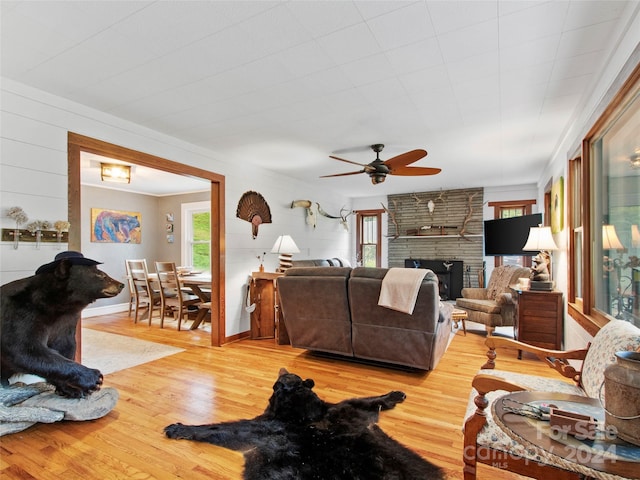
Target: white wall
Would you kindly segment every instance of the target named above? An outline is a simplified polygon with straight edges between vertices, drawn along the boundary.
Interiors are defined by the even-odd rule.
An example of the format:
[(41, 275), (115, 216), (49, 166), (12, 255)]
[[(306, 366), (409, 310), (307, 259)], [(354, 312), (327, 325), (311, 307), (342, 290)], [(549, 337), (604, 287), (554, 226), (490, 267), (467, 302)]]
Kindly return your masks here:
[[(32, 220), (65, 220), (67, 216), (67, 132), (73, 132), (224, 175), (226, 180), (226, 334), (232, 335), (249, 330), (249, 318), (243, 308), (244, 286), (250, 273), (258, 267), (257, 254), (270, 250), (277, 236), (283, 233), (291, 234), (302, 251), (293, 258), (352, 257), (348, 234), (336, 220), (320, 217), (315, 229), (306, 224), (303, 208), (290, 209), (291, 200), (308, 199), (319, 202), (328, 213), (338, 212), (342, 206), (350, 207), (350, 200), (340, 192), (307, 184), (253, 166), (249, 175), (239, 159), (223, 158), (215, 153), (89, 108), (3, 78), (0, 97), (2, 134), (0, 140), (0, 227), (13, 228), (12, 220), (4, 216), (8, 207), (21, 206)], [(51, 261), (57, 252), (53, 244), (46, 244), (36, 251), (32, 244), (25, 244), (15, 251), (9, 241), (0, 243), (0, 284), (31, 275), (38, 266)], [(237, 202), (246, 190), (260, 191), (270, 205), (273, 223), (262, 225), (257, 239), (252, 240), (250, 224), (235, 217)], [(267, 254), (266, 269), (273, 272), (278, 263), (275, 255)], [(83, 248), (89, 232), (83, 230)], [(105, 263), (105, 271), (112, 267)]]

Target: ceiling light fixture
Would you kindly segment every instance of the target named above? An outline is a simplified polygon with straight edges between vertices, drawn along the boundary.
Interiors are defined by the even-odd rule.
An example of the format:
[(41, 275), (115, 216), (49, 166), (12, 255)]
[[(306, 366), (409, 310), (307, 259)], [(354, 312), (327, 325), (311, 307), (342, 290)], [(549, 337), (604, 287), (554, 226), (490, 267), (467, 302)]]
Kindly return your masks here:
[(124, 183), (129, 184), (131, 180), (131, 166), (127, 165), (101, 163), (101, 180), (104, 181), (119, 183)]

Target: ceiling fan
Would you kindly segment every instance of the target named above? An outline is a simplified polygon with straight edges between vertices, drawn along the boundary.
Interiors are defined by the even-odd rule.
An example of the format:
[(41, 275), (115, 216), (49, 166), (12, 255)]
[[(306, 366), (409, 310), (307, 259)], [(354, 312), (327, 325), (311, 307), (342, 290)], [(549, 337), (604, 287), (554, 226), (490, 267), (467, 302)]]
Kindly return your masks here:
[(367, 173), (370, 177), (373, 184), (378, 184), (384, 182), (387, 175), (411, 176), (434, 175), (440, 173), (441, 168), (419, 167), (409, 167), (408, 165), (417, 161), (426, 156), (427, 152), (421, 149), (413, 150), (396, 156), (384, 161), (379, 158), (379, 154), (384, 148), (384, 144), (375, 144), (370, 147), (376, 154), (376, 159), (372, 162), (368, 164), (363, 164), (333, 156), (329, 158), (365, 167), (361, 170), (352, 172), (320, 176), (322, 178), (351, 175), (363, 173)]

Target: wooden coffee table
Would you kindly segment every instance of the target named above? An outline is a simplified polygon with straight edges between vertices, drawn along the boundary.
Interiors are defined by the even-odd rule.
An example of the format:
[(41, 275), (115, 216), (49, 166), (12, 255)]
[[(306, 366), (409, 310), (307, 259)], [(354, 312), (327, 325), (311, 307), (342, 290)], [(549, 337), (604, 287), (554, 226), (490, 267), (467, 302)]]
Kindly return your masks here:
[(452, 319), (455, 323), (456, 329), (458, 326), (458, 322), (460, 321), (462, 322), (463, 332), (466, 337), (466, 326), (465, 322), (468, 317), (468, 315), (466, 311), (461, 309), (455, 308), (454, 308), (452, 312)]
[[(640, 447), (636, 446), (617, 438), (604, 428), (604, 411), (599, 401), (589, 397), (549, 392), (537, 392), (522, 391), (509, 394), (497, 399), (492, 405), (494, 421), (508, 436), (538, 454), (545, 462), (588, 477), (605, 478), (610, 474), (631, 478), (640, 478)], [(545, 404), (552, 404), (564, 410), (588, 415), (600, 421), (598, 428), (599, 432), (595, 440), (580, 439), (564, 432), (553, 432), (548, 421), (538, 420), (509, 412), (508, 407), (517, 407), (522, 404), (540, 405)]]

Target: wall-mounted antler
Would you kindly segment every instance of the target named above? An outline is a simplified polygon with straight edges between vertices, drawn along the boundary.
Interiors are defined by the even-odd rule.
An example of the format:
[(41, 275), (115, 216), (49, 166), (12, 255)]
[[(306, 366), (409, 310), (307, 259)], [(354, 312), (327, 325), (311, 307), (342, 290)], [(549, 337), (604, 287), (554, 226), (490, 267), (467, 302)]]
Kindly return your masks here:
[(339, 216), (335, 216), (331, 215), (324, 211), (318, 202), (316, 202), (317, 208), (319, 214), (331, 219), (339, 219), (341, 224), (348, 233), (348, 224), (347, 220), (349, 216), (354, 214), (355, 212), (344, 207), (341, 208)]
[[(398, 223), (395, 217), (395, 211), (390, 211), (385, 205), (381, 203), (382, 206), (384, 210), (388, 215), (391, 222), (395, 227), (395, 235), (393, 236), (394, 240), (400, 236)], [(397, 202), (396, 200), (392, 200), (392, 201), (394, 205), (394, 210), (397, 210)]]
[(476, 196), (478, 192), (472, 194), (468, 194), (468, 198), (467, 213), (463, 222), (462, 227), (459, 234), (463, 239), (468, 240), (465, 236), (467, 223), (471, 220), (473, 212), (472, 200)]
[(347, 232), (349, 231), (348, 222), (348, 217), (355, 214), (355, 211), (351, 210), (349, 210), (343, 207), (340, 211), (340, 218), (341, 218), (340, 222), (344, 228)]
[(339, 216), (333, 216), (329, 214), (323, 210), (318, 202), (316, 202), (318, 213), (328, 218), (334, 219), (338, 219), (342, 217)]

